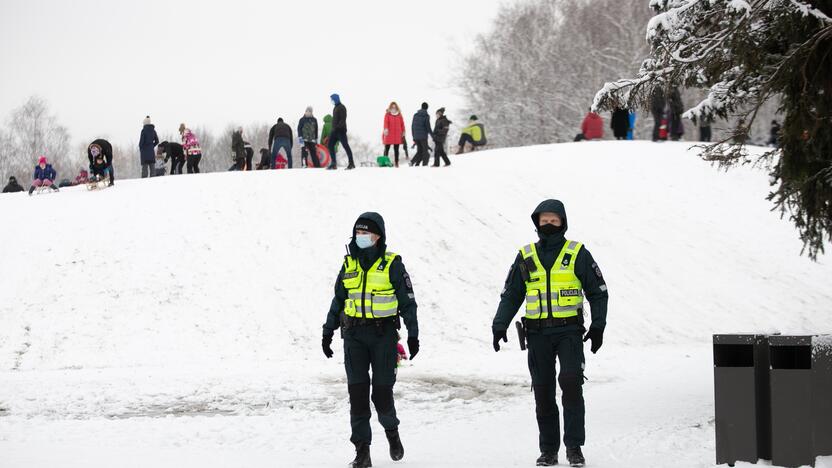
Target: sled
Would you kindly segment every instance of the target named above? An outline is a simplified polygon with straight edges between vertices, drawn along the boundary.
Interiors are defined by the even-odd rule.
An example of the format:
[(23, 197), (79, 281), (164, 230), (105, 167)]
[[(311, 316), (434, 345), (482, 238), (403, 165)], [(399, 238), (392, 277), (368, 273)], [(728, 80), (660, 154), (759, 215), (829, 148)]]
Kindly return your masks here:
[(376, 158), (377, 166), (380, 167), (393, 167), (393, 164), (388, 156), (385, 156), (381, 155), (383, 156), (379, 156)]
[[(317, 151), (317, 155), (320, 163), (320, 168), (324, 168), (328, 167), (331, 163), (331, 157), (328, 148), (322, 144), (316, 144)], [(306, 168), (314, 168), (311, 157), (310, 158), (307, 154), (306, 159)]]
[(279, 152), (275, 160), (275, 169), (286, 169), (288, 165), (288, 160), (281, 154)]
[(103, 177), (97, 176), (93, 176), (95, 177), (90, 178), (86, 185), (88, 191), (97, 190), (103, 189), (109, 187), (109, 179)]

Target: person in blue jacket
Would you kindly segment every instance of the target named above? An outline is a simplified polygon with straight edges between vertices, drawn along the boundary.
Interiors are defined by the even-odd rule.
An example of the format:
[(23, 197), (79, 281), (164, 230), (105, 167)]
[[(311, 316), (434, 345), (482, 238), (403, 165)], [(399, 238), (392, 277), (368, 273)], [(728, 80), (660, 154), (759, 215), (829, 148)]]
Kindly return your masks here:
[(33, 181), (29, 191), (30, 196), (36, 188), (45, 187), (49, 187), (55, 191), (59, 190), (57, 186), (53, 184), (57, 176), (57, 174), (50, 163), (49, 165), (45, 156), (40, 156), (38, 163), (34, 170)]

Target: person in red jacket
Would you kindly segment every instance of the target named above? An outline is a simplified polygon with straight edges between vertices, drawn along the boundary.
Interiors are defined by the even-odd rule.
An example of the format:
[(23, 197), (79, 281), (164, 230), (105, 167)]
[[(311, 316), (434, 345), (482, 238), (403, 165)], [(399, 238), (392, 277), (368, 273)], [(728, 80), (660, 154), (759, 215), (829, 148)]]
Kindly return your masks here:
[(602, 117), (590, 109), (588, 113), (585, 117), (581, 125), (581, 128), (583, 139), (590, 140), (603, 138), (604, 126)]
[(397, 103), (392, 101), (386, 111), (384, 120), (383, 143), (385, 145), (384, 156), (388, 156), (389, 150), (392, 144), (394, 149), (395, 167), (398, 167), (399, 155), (399, 147), (403, 144), (405, 133), (404, 121)]

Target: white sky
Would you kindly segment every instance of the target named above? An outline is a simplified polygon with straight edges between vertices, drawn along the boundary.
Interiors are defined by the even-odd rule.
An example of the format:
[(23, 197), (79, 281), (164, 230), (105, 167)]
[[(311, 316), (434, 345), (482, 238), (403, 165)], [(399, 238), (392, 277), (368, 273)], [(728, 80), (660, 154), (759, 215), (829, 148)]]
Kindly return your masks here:
[(462, 124), (462, 115), (453, 111), (462, 103), (453, 86), (459, 52), (468, 50), (475, 35), (487, 29), (501, 2), (497, 0), (421, 0), (416, 2), (372, 0), (229, 1), (180, 0), (129, 2), (110, 0), (0, 0), (0, 118), (4, 119), (32, 93), (44, 97), (78, 143), (104, 136), (119, 144), (137, 142), (143, 117), (150, 114), (160, 134), (174, 133), (182, 121), (193, 127), (206, 125), (216, 132), (231, 123), (273, 122), (281, 115), (294, 127), (307, 105), (312, 105), (318, 118), (332, 111), (328, 95), (337, 91), (348, 108), (349, 133), (379, 144), (384, 111), (391, 100), (399, 101), (408, 123), (422, 101), (430, 102), (431, 112), (444, 105), (453, 119)]

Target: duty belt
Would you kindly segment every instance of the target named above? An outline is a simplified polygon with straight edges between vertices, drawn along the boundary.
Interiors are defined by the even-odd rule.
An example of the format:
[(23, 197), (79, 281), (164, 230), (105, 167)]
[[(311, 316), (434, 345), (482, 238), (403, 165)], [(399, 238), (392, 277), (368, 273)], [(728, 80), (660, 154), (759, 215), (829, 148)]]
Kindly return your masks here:
[(583, 315), (573, 316), (574, 317), (558, 318), (532, 319), (522, 318), (524, 326), (528, 330), (537, 330), (545, 328), (560, 327), (577, 324), (580, 325), (584, 323)]
[(341, 319), (343, 329), (349, 329), (354, 327), (371, 326), (376, 326), (380, 328), (386, 326), (395, 324), (398, 329), (398, 316), (387, 317), (383, 318), (369, 318), (353, 317), (342, 315)]

